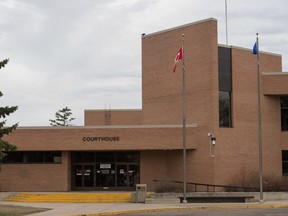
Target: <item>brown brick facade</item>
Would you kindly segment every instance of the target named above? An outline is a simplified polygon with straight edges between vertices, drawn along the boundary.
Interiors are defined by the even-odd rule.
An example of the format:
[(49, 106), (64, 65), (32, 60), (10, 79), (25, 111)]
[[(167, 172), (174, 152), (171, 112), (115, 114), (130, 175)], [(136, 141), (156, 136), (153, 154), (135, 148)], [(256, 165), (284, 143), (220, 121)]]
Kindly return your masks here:
[[(146, 183), (149, 191), (155, 189), (154, 179), (182, 180), (182, 77), (181, 62), (179, 62), (175, 73), (172, 72), (175, 56), (182, 44), (182, 34), (185, 34), (184, 49), (186, 71), (187, 125), (187, 181), (194, 182), (216, 184), (227, 184), (232, 176), (236, 175), (243, 166), (258, 170), (257, 103), (257, 68), (255, 56), (251, 54), (251, 50), (230, 46), (226, 48), (231, 49), (232, 81), (232, 128), (219, 128), (219, 95), (217, 21), (213, 19), (206, 20), (142, 36), (142, 110), (85, 110), (85, 126), (64, 128), (42, 127), (19, 128), (5, 139), (18, 146), (18, 151), (62, 151), (62, 162), (58, 164), (3, 164), (0, 176), (0, 191), (70, 191), (73, 177), (71, 171), (71, 152), (84, 151), (96, 152), (107, 151), (136, 151), (140, 153), (140, 183)], [(261, 64), (260, 71), (265, 73), (261, 74), (263, 137), (263, 165), (264, 173), (273, 173), (277, 176), (282, 176), (282, 167), (281, 150), (288, 150), (287, 134), (281, 131), (281, 118), (279, 96), (288, 94), (286, 82), (287, 76), (281, 73), (281, 56), (273, 54), (261, 52), (260, 57)], [(212, 132), (218, 141), (214, 149), (215, 158), (210, 157), (210, 141), (207, 134)]]

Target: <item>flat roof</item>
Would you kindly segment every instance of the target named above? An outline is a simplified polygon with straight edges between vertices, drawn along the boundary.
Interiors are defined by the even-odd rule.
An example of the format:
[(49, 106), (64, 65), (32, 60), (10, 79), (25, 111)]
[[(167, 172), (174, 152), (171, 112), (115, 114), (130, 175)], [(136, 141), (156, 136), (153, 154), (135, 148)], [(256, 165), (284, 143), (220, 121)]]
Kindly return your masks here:
[(202, 20), (186, 24), (175, 27), (170, 28), (163, 30), (148, 34), (143, 33), (142, 36), (143, 38), (159, 34), (175, 30), (190, 26), (195, 25), (206, 22), (210, 21), (214, 21), (217, 22), (217, 19), (210, 17), (212, 18), (209, 18)]
[[(109, 125), (89, 126), (62, 126), (58, 127), (48, 126), (20, 126), (15, 130), (23, 129), (23, 130), (27, 129), (40, 130), (56, 130), (65, 129), (69, 130), (78, 129), (132, 129), (130, 128), (140, 129), (167, 128), (181, 128), (184, 126), (181, 124), (166, 124), (164, 125)], [(197, 124), (186, 124), (186, 127), (189, 128), (197, 128)]]
[[(252, 48), (246, 48), (237, 46), (231, 45), (218, 44), (219, 47), (224, 47), (233, 49), (237, 49), (245, 51), (251, 52), (252, 55)], [(259, 53), (264, 54), (272, 55), (280, 57), (282, 57), (282, 55), (280, 54), (275, 53), (271, 52), (263, 51), (259, 50)]]
[(143, 110), (141, 109), (112, 109), (108, 108), (106, 109), (84, 109), (84, 112), (88, 111), (89, 112), (97, 112), (108, 111), (112, 111), (123, 112), (121, 111), (125, 112), (129, 111), (130, 112), (138, 112)]

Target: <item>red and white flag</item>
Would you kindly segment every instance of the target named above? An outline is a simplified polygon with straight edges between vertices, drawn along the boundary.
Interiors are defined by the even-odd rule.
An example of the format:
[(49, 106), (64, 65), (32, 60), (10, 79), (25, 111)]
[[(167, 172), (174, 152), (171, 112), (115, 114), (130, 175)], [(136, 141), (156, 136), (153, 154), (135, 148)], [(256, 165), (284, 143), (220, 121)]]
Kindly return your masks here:
[(182, 60), (183, 56), (182, 47), (181, 47), (176, 56), (175, 59), (173, 72), (177, 71), (176, 70), (176, 67), (179, 60)]

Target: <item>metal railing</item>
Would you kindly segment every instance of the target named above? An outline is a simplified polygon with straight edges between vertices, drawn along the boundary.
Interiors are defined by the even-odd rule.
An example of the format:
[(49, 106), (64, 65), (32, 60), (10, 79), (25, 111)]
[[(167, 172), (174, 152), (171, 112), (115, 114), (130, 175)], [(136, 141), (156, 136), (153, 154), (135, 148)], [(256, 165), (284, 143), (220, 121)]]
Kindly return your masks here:
[[(211, 184), (199, 183), (191, 182), (187, 182), (187, 186), (188, 185), (193, 187), (189, 187), (190, 190), (188, 191), (193, 192), (216, 192), (216, 188), (221, 188), (226, 190), (224, 191), (231, 191), (252, 192), (259, 191), (259, 188), (254, 187), (240, 186), (223, 185)], [(169, 186), (172, 190), (174, 189), (175, 191), (175, 187), (172, 186), (172, 184), (177, 184), (179, 185), (179, 189), (183, 184), (183, 182), (182, 181), (162, 180), (154, 179), (153, 182), (155, 182), (157, 184), (162, 184), (162, 190), (169, 189)], [(161, 185), (159, 185), (157, 186), (161, 187)], [(212, 191), (211, 189), (212, 187)]]

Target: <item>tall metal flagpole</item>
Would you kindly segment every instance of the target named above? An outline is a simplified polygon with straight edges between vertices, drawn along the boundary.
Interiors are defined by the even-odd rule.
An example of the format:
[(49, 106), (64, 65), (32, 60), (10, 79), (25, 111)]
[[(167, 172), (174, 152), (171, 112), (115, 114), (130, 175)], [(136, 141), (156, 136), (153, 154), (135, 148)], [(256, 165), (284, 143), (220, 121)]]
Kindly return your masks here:
[(259, 33), (256, 33), (256, 40), (257, 58), (257, 63), (258, 81), (258, 136), (259, 154), (259, 176), (260, 192), (260, 196), (259, 203), (262, 204), (264, 203), (263, 194), (263, 174), (262, 155), (262, 123), (261, 108), (261, 104), (260, 85), (260, 71), (259, 52), (259, 41), (258, 37)]
[(187, 203), (186, 194), (186, 187), (187, 183), (186, 176), (186, 97), (185, 78), (185, 64), (184, 59), (185, 61), (184, 50), (184, 40), (185, 34), (182, 34), (182, 70), (183, 74), (182, 93), (182, 102), (183, 128), (183, 203)]
[(228, 45), (228, 30), (227, 15), (227, 0), (225, 0), (225, 16), (226, 30), (226, 45)]

